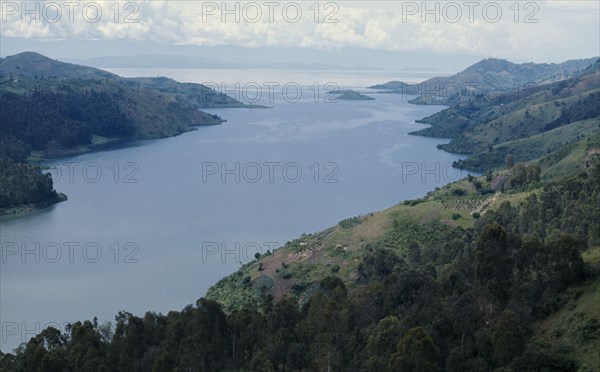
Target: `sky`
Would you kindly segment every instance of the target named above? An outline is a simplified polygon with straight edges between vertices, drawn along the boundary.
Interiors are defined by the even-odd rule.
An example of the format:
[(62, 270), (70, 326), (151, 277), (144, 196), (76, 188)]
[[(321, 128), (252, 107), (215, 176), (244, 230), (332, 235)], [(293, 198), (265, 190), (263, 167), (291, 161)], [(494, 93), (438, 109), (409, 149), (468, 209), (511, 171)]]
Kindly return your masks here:
[[(515, 62), (554, 62), (600, 55), (600, 2), (595, 0), (575, 1), (387, 1), (173, 1), (11, 1), (1, 0), (0, 15), (0, 55), (4, 56), (42, 46), (57, 58), (78, 58), (117, 55), (132, 55), (162, 52), (172, 54), (182, 50), (187, 54), (202, 51), (205, 47), (226, 45), (235, 47), (268, 49), (299, 48), (303, 50), (332, 51), (359, 49), (387, 55), (391, 52), (445, 56), (470, 56), (474, 59), (490, 57), (505, 58)], [(85, 44), (97, 46), (90, 52), (76, 46)], [(344, 54), (338, 62), (350, 62)]]

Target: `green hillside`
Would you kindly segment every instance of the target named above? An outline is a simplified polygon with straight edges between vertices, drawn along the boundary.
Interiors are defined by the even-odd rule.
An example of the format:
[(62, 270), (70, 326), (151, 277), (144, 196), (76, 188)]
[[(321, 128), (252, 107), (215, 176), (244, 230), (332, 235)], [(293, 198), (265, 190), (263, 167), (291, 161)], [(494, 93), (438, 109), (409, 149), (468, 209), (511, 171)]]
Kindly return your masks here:
[(450, 152), (471, 155), (465, 160), (457, 162), (457, 166), (463, 168), (484, 171), (503, 165), (509, 154), (512, 162), (520, 162), (529, 161), (552, 152), (561, 153), (561, 148), (569, 145), (597, 131), (600, 120), (600, 60), (596, 62), (574, 77), (558, 82), (536, 86), (523, 91), (504, 94), (492, 98), (459, 103), (431, 116), (418, 121), (431, 126), (410, 134), (452, 139), (447, 143), (438, 147)]
[(469, 130), (452, 139), (448, 144), (440, 145), (440, 148), (451, 152), (467, 154), (473, 154), (486, 150), (490, 146), (517, 139), (524, 138), (547, 131), (559, 126), (582, 120), (597, 118), (600, 102), (600, 88), (565, 98), (537, 104), (532, 104), (525, 108), (513, 111), (486, 123), (480, 123)]
[(460, 160), (456, 163), (459, 168), (477, 170), (497, 168), (504, 165), (509, 154), (514, 159), (518, 159), (518, 161), (525, 162), (537, 159), (555, 152), (563, 152), (562, 147), (577, 143), (581, 140), (587, 141), (589, 136), (600, 133), (600, 118), (594, 118), (586, 120), (574, 122), (548, 131), (515, 140), (503, 142), (499, 145), (495, 145), (486, 151), (479, 152), (471, 156), (464, 160)]

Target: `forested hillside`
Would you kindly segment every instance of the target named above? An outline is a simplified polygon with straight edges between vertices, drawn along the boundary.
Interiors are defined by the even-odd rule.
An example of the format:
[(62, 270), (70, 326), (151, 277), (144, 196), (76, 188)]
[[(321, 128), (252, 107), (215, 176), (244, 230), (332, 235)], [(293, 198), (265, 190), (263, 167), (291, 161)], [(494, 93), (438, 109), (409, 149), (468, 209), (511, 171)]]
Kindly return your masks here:
[[(26, 52), (0, 60), (0, 156), (2, 188), (0, 194), (0, 214), (17, 212), (24, 207), (46, 206), (65, 198), (53, 191), (52, 180), (34, 165), (25, 163), (33, 153), (37, 158), (78, 154), (117, 141), (167, 137), (183, 133), (201, 125), (210, 125), (223, 123), (221, 118), (199, 111), (199, 107), (245, 107), (241, 103), (208, 87), (198, 84), (182, 84), (170, 79), (156, 78), (125, 79), (111, 73), (93, 68), (65, 63), (47, 58), (37, 53)], [(19, 176), (26, 168), (28, 177)]]

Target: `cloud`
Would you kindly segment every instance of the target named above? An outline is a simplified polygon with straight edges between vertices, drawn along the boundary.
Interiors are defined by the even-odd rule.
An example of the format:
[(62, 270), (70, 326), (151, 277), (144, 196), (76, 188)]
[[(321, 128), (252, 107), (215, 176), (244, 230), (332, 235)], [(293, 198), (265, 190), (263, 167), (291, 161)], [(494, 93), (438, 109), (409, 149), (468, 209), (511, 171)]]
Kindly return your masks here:
[[(176, 44), (209, 45), (230, 44), (249, 47), (264, 46), (305, 46), (321, 48), (362, 47), (377, 49), (407, 51), (430, 51), (479, 55), (500, 55), (518, 60), (543, 57), (558, 58), (599, 54), (600, 3), (593, 1), (480, 2), (467, 6), (467, 2), (346, 1), (314, 2), (266, 2), (179, 1), (175, 2), (148, 0), (132, 2), (78, 2), (78, 6), (71, 9), (62, 1), (45, 1), (27, 2), (26, 9), (22, 9), (24, 2), (3, 0), (0, 12), (2, 36), (39, 39), (80, 38), (115, 40), (150, 40)], [(57, 23), (56, 7), (63, 13)], [(96, 17), (96, 8), (101, 7), (101, 17)]]

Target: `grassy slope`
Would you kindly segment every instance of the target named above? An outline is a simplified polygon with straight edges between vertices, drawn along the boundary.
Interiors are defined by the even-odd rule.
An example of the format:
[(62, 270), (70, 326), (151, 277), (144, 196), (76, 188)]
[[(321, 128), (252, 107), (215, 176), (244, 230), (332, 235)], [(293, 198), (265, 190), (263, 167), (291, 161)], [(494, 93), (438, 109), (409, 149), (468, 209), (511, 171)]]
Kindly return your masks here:
[[(473, 182), (463, 179), (430, 193), (426, 197), (408, 205), (398, 205), (383, 211), (342, 222), (335, 227), (320, 233), (303, 237), (283, 247), (274, 254), (244, 265), (238, 272), (222, 280), (208, 291), (207, 297), (220, 302), (228, 309), (243, 305), (244, 301), (256, 301), (259, 297), (260, 288), (264, 287), (277, 297), (288, 293), (303, 297), (308, 296), (315, 283), (327, 275), (335, 274), (346, 280), (350, 286), (355, 277), (357, 265), (368, 244), (384, 243), (395, 219), (408, 219), (415, 223), (405, 225), (407, 234), (432, 221), (439, 221), (446, 226), (468, 228), (473, 224), (472, 212), (485, 213), (487, 208), (495, 208), (505, 201), (517, 204), (528, 196), (530, 192), (513, 192), (492, 194), (477, 192)], [(574, 123), (540, 134), (535, 130), (530, 130), (534, 134), (523, 139), (518, 139), (502, 144), (522, 150), (529, 149), (539, 156), (543, 179), (551, 179), (559, 175), (572, 175), (580, 170), (590, 150), (599, 147), (598, 120), (592, 119)], [(547, 101), (547, 91), (536, 91), (530, 95), (528, 100), (516, 99), (509, 111), (514, 113), (514, 107), (525, 106), (534, 102)], [(556, 91), (569, 95), (584, 85), (584, 89), (590, 88), (585, 82), (577, 81), (572, 84), (566, 84)], [(487, 112), (504, 110), (504, 105), (484, 105)], [(489, 182), (480, 176), (481, 190), (489, 189)], [(486, 115), (483, 109), (473, 108), (477, 115)], [(557, 113), (553, 112), (550, 118), (556, 117)], [(555, 150), (546, 154), (547, 149)], [(566, 98), (567, 102), (575, 98)], [(538, 110), (535, 105), (531, 110)], [(558, 107), (552, 102), (552, 107)]]
[[(511, 194), (495, 194), (481, 195), (477, 193), (473, 183), (463, 179), (430, 193), (424, 198), (412, 203), (403, 203), (379, 212), (342, 221), (336, 226), (319, 233), (304, 236), (287, 244), (274, 252), (244, 265), (235, 273), (223, 279), (209, 289), (206, 297), (219, 302), (228, 310), (243, 307), (245, 303), (259, 301), (261, 288), (264, 287), (277, 298), (285, 294), (295, 295), (302, 299), (310, 295), (311, 291), (321, 279), (328, 275), (337, 275), (351, 285), (357, 274), (356, 270), (368, 244), (384, 243), (396, 219), (405, 223), (402, 234), (406, 234), (406, 240), (418, 240), (433, 232), (427, 229), (421, 231), (419, 226), (426, 226), (437, 221), (451, 228), (471, 228), (475, 219), (470, 214), (475, 211), (485, 213), (486, 209), (500, 204), (505, 201), (515, 202), (525, 198), (529, 193)], [(478, 179), (484, 188), (490, 186), (483, 176)], [(455, 196), (453, 190), (462, 190), (467, 193), (459, 197)], [(400, 246), (400, 255), (406, 254)], [(453, 219), (453, 215), (460, 215), (460, 218)]]
[(588, 157), (591, 151), (595, 149), (600, 149), (600, 132), (596, 132), (576, 142), (565, 145), (553, 152), (540, 158), (539, 162), (542, 166), (542, 177), (545, 179), (552, 179), (564, 175), (573, 175), (580, 171), (582, 165)]
[(492, 151), (484, 151), (477, 153), (467, 159), (457, 162), (459, 166), (466, 169), (471, 169), (482, 165), (486, 168), (492, 168), (501, 167), (504, 163), (506, 155), (510, 153), (517, 162), (526, 162), (543, 156), (557, 150), (566, 145), (577, 142), (581, 139), (600, 131), (600, 118), (596, 118), (576, 122), (545, 132), (519, 139), (504, 142), (501, 144), (493, 146)]

